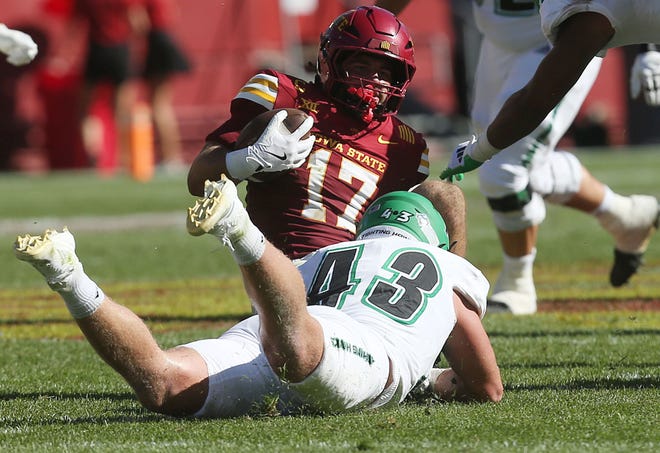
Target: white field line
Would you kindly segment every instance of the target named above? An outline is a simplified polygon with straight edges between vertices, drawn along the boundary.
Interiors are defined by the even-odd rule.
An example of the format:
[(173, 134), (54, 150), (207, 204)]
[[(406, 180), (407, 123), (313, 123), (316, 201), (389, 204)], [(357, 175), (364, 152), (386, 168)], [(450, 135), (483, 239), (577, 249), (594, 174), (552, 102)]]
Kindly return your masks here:
[(174, 212), (146, 213), (109, 216), (85, 216), (63, 217), (48, 217), (29, 219), (0, 219), (0, 234), (9, 234), (40, 233), (49, 228), (59, 230), (65, 225), (73, 233), (87, 231), (108, 231), (131, 230), (143, 228), (178, 227), (185, 231), (185, 212), (178, 211)]

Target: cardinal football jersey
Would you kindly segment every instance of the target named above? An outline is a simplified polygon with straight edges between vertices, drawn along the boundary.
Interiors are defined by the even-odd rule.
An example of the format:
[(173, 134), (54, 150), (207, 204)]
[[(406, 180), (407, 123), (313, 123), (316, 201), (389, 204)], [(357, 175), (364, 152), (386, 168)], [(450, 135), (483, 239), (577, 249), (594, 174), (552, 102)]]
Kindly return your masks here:
[(317, 137), (313, 149), (303, 165), (268, 182), (247, 181), (247, 209), (253, 222), (262, 230), (267, 238), (290, 257), (297, 258), (324, 246), (353, 239), (356, 225), (368, 204), (381, 194), (396, 190), (407, 190), (426, 179), (429, 172), (428, 148), (422, 136), (397, 118), (388, 116), (383, 122), (364, 123), (356, 116), (332, 103), (318, 84), (292, 77), (275, 71), (267, 70), (255, 75), (241, 89), (231, 104), (231, 117), (206, 138), (232, 147), (244, 125), (257, 115), (265, 111), (280, 108), (299, 108), (315, 118), (311, 133)]

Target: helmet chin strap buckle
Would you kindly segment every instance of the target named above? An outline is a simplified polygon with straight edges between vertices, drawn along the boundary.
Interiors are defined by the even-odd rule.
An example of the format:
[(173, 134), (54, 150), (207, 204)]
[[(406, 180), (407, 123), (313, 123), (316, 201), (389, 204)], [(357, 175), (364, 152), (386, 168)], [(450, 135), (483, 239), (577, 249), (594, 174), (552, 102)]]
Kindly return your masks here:
[(374, 117), (374, 110), (378, 105), (378, 99), (375, 95), (375, 91), (371, 86), (359, 87), (350, 86), (347, 90), (349, 94), (358, 98), (361, 102), (362, 106), (364, 106), (364, 110), (361, 117), (364, 122), (370, 123)]

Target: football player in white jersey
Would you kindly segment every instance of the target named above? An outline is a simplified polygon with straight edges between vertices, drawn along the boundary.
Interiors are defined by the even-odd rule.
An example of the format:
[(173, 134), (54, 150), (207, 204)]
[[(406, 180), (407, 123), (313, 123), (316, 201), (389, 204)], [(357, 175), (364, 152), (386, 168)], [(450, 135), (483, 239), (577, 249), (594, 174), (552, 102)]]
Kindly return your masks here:
[(23, 32), (9, 28), (4, 24), (0, 22), (0, 52), (4, 53), (7, 57), (6, 61), (15, 66), (21, 66), (29, 63), (35, 58), (38, 52), (38, 46), (30, 36)]
[[(614, 192), (590, 174), (573, 154), (555, 150), (555, 146), (568, 129), (597, 76), (602, 59), (593, 58), (577, 81), (562, 100), (531, 134), (499, 153), (480, 168), (480, 188), (490, 205), (504, 253), (503, 267), (489, 299), (490, 309), (510, 311), (515, 314), (530, 314), (536, 312), (537, 300), (533, 274), (538, 229), (546, 215), (545, 202), (568, 206), (595, 216), (616, 241), (615, 263), (609, 279), (614, 286), (621, 286), (635, 273), (641, 262), (639, 255), (629, 256), (621, 252), (637, 252), (641, 243), (645, 241), (656, 215), (657, 202), (654, 197), (643, 195), (624, 197)], [(495, 0), (473, 1), (473, 9), (476, 25), (483, 36), (476, 73), (472, 118), (476, 132), (482, 132), (508, 97), (527, 83), (550, 48), (542, 31), (537, 2), (532, 0), (511, 2)], [(409, 1), (378, 1), (398, 14)], [(646, 214), (635, 215), (640, 211)]]
[[(526, 85), (509, 97), (483, 132), (457, 147), (446, 170), (440, 176), (451, 180), (465, 172), (478, 168), (481, 164), (534, 131), (544, 119), (579, 79), (593, 58), (602, 55), (609, 48), (638, 43), (639, 44), (660, 42), (660, 2), (652, 0), (633, 0), (624, 2), (613, 0), (576, 1), (572, 0), (544, 0), (540, 8), (542, 30), (553, 46), (541, 61), (534, 75)], [(616, 202), (620, 205), (614, 208), (621, 214), (628, 212), (623, 225), (613, 217), (605, 222), (605, 226), (615, 237), (615, 263), (610, 275), (611, 282), (616, 286), (625, 283), (641, 264), (642, 256), (658, 223), (659, 212), (658, 203), (649, 198), (630, 198), (637, 203), (625, 205), (620, 197)], [(638, 96), (642, 90), (645, 101), (653, 106), (660, 94), (660, 56), (650, 47), (649, 52), (637, 58), (631, 76), (631, 93)], [(627, 231), (634, 224), (633, 232)]]
[[(646, 238), (650, 227), (657, 215), (634, 215), (638, 211), (651, 213), (657, 209), (656, 198), (645, 195), (621, 196), (599, 181), (581, 164), (574, 154), (554, 149), (568, 129), (596, 78), (601, 62), (601, 58), (593, 58), (563, 99), (531, 134), (499, 153), (479, 168), (480, 190), (488, 200), (504, 253), (503, 267), (489, 299), (490, 309), (500, 308), (516, 314), (530, 314), (536, 311), (536, 293), (533, 276), (538, 229), (546, 214), (545, 202), (571, 207), (596, 217), (604, 228), (618, 240), (610, 280), (615, 287), (626, 283), (639, 266), (640, 260), (631, 260), (621, 255), (624, 237), (629, 243), (631, 235), (639, 238), (625, 250), (633, 253)], [(485, 0), (473, 2), (475, 21), (483, 36), (477, 69), (472, 119), (477, 133), (483, 132), (508, 97), (526, 84), (550, 48), (542, 32), (536, 1), (503, 2), (496, 0)]]
[[(464, 259), (447, 251), (449, 244), (444, 221), (425, 196), (409, 192), (391, 192), (375, 200), (358, 226), (358, 240), (325, 247), (305, 257), (297, 267), (270, 243), (253, 224), (237, 194), (234, 183), (223, 177), (219, 182), (206, 181), (205, 196), (189, 209), (187, 227), (192, 235), (210, 234), (227, 246), (240, 269), (248, 295), (258, 314), (242, 321), (218, 338), (197, 341), (167, 350), (160, 349), (145, 324), (130, 310), (114, 302), (86, 275), (75, 252), (75, 239), (66, 229), (61, 232), (47, 230), (42, 236), (19, 236), (14, 246), (16, 257), (33, 265), (45, 278), (50, 287), (59, 293), (91, 345), (132, 387), (141, 403), (151, 410), (167, 414), (219, 418), (278, 411), (283, 414), (312, 413), (334, 413), (399, 404), (418, 383), (429, 382), (433, 396), (445, 400), (499, 401), (504, 391), (494, 353), (480, 318), (485, 314), (488, 283), (483, 274)], [(451, 368), (439, 369), (432, 367), (442, 351)]]

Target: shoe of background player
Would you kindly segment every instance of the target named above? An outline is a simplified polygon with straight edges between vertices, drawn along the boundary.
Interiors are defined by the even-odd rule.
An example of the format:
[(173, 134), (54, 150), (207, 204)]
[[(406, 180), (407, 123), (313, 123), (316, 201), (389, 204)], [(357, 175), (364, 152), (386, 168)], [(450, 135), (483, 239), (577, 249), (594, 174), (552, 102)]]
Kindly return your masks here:
[(537, 312), (537, 300), (536, 291), (533, 278), (533, 267), (536, 255), (536, 248), (530, 254), (520, 257), (513, 257), (503, 254), (503, 265), (499, 276), (495, 284), (492, 289), (491, 294), (487, 301), (487, 312), (492, 313), (503, 312), (512, 313), (516, 315), (528, 315)]
[(221, 181), (205, 181), (205, 196), (197, 200), (194, 206), (188, 209), (187, 224), (187, 231), (194, 236), (198, 236), (209, 233), (219, 238), (228, 245), (230, 240), (240, 236), (241, 232), (249, 218), (238, 197), (237, 190), (235, 184), (223, 175)]
[(534, 314), (537, 310), (537, 299), (535, 287), (532, 276), (527, 276), (511, 272), (503, 269), (494, 287), (491, 295), (487, 301), (487, 313), (493, 313), (504, 312), (516, 315), (525, 315)]
[(619, 219), (600, 222), (604, 227), (615, 238), (614, 262), (610, 274), (610, 283), (615, 287), (621, 286), (628, 282), (631, 276), (635, 274), (643, 262), (642, 257), (648, 246), (650, 239), (657, 228), (660, 217), (660, 207), (655, 197), (644, 195), (631, 195), (630, 204), (626, 210), (622, 210)]
[(18, 236), (14, 244), (14, 252), (17, 258), (30, 264), (44, 276), (49, 286), (54, 290), (68, 289), (68, 279), (77, 269), (81, 269), (82, 265), (75, 253), (75, 239), (65, 226), (62, 232), (48, 229), (41, 236), (34, 236), (27, 234), (22, 236)]

